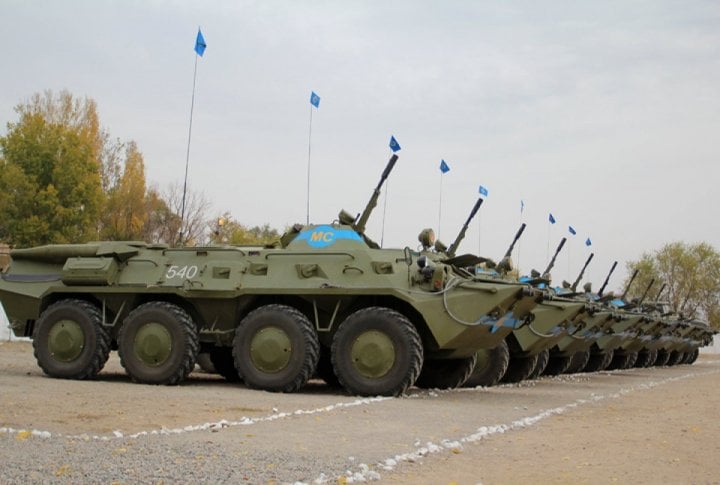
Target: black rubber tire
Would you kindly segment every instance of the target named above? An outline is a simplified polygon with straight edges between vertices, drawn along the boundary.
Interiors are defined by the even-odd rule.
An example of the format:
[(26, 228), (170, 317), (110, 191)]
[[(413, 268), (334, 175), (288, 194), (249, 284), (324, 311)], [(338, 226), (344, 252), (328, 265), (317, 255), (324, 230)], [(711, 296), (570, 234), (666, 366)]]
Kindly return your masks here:
[(666, 365), (670, 366), (674, 366), (679, 364), (683, 360), (684, 356), (684, 353), (679, 351), (672, 351)]
[(608, 351), (598, 352), (592, 352), (588, 361), (583, 371), (586, 372), (595, 372), (605, 370), (613, 359), (614, 353), (613, 349)]
[(475, 367), (477, 359), (476, 354), (471, 357), (462, 359), (425, 359), (421, 372), (415, 383), (417, 387), (429, 389), (453, 389), (462, 386), (468, 379), (472, 373)]
[(637, 357), (637, 352), (629, 352), (622, 350), (618, 351), (616, 350), (612, 359), (612, 360), (606, 369), (609, 370), (619, 370), (631, 368), (634, 363)]
[(482, 350), (476, 353), (477, 363), (470, 376), (463, 386), (467, 387), (474, 387), (478, 386), (487, 387), (497, 385), (505, 374), (509, 364), (510, 355), (508, 346), (505, 340), (502, 340), (499, 345), (492, 349), (488, 349)]
[(511, 356), (509, 362), (507, 370), (500, 381), (504, 383), (516, 383), (527, 379), (534, 370), (538, 361), (538, 354), (530, 356), (516, 357)]
[[(44, 310), (36, 323), (33, 339), (34, 356), (43, 372), (51, 377), (81, 380), (95, 378), (107, 361), (110, 353), (111, 339), (109, 332), (102, 324), (102, 315), (98, 307), (86, 301), (74, 299), (66, 299), (54, 303)], [(82, 347), (77, 356), (68, 356), (68, 360), (61, 360), (51, 351), (50, 332), (54, 329), (56, 324), (68, 320), (79, 326), (83, 338)]]
[(697, 348), (692, 351), (693, 352), (688, 353), (689, 356), (685, 363), (689, 365), (692, 365), (697, 359), (699, 355), (699, 349)]
[(321, 345), (319, 358), (316, 371), (316, 375), (321, 379), (329, 386), (333, 388), (340, 388), (341, 386), (332, 366), (331, 349), (323, 345)]
[[(319, 359), (320, 347), (317, 334), (313, 326), (306, 316), (298, 310), (290, 306), (278, 304), (270, 304), (255, 309), (243, 318), (236, 330), (233, 345), (233, 355), (236, 368), (240, 377), (249, 388), (258, 389), (274, 392), (295, 392), (302, 388), (315, 373)], [(282, 333), (290, 343), (290, 348), (281, 349), (284, 354), (290, 354), (284, 367), (276, 371), (265, 371), (253, 362), (252, 353), (253, 340), (259, 333), (269, 329), (273, 329)], [(261, 357), (275, 358), (267, 352)], [(279, 350), (274, 347), (268, 350)]]
[[(157, 385), (176, 385), (185, 380), (195, 366), (199, 349), (199, 339), (196, 324), (187, 312), (177, 305), (168, 302), (158, 301), (153, 301), (141, 305), (134, 309), (124, 320), (118, 335), (118, 350), (121, 364), (134, 382)], [(160, 324), (171, 338), (170, 353), (155, 365), (149, 365), (136, 353), (135, 342), (138, 332), (150, 324)], [(154, 343), (149, 337), (148, 346)]]
[(568, 374), (572, 374), (576, 373), (583, 372), (590, 358), (590, 350), (575, 352), (572, 357), (570, 364), (564, 373)]
[[(385, 307), (369, 307), (354, 312), (342, 322), (333, 338), (331, 353), (333, 368), (343, 388), (351, 394), (370, 396), (397, 396), (406, 392), (416, 381), (421, 371), (423, 363), (423, 348), (419, 334), (411, 322), (401, 313)], [(359, 342), (360, 337), (373, 332), (390, 342), (393, 348), (394, 357), (389, 368), (380, 376), (363, 375), (356, 365), (358, 360), (352, 357), (353, 345)], [(368, 348), (372, 349), (372, 343)]]
[(241, 381), (240, 377), (235, 366), (234, 360), (231, 347), (217, 346), (210, 350), (209, 355), (210, 361), (216, 372), (218, 374), (225, 378), (229, 382), (237, 382)]
[(656, 360), (654, 364), (654, 366), (663, 366), (667, 365), (667, 363), (672, 353), (664, 349), (659, 349), (658, 352)]
[(549, 361), (550, 356), (550, 352), (547, 348), (538, 354), (538, 359), (535, 368), (531, 374), (527, 378), (528, 380), (537, 378), (542, 375)]
[(647, 349), (643, 349), (638, 352), (638, 355), (634, 365), (635, 368), (645, 368), (650, 366), (654, 360), (656, 356), (656, 352)]
[(550, 376), (559, 375), (565, 372), (570, 365), (572, 360), (572, 356), (561, 356), (553, 355), (551, 352), (549, 361), (542, 375)]

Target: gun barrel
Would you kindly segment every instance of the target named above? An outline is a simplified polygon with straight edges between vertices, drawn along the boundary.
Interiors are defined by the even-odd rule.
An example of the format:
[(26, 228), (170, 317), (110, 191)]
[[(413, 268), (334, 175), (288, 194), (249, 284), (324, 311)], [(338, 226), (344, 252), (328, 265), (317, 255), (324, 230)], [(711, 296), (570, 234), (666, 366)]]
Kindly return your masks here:
[(659, 301), (662, 294), (667, 286), (667, 283), (664, 283), (659, 291), (656, 296), (655, 301)]
[(654, 285), (655, 280), (653, 277), (650, 282), (642, 296), (639, 301), (638, 304), (642, 304), (652, 286)]
[(364, 233), (366, 225), (372, 211), (377, 205), (378, 200), (382, 186), (388, 177), (398, 159), (398, 154), (393, 154), (389, 160), (371, 197), (363, 212), (359, 217), (353, 228), (359, 233)]
[(460, 243), (464, 238), (469, 225), (472, 220), (475, 216), (478, 211), (484, 200), (483, 198), (478, 198), (470, 214), (453, 243), (450, 246), (447, 253), (450, 257), (454, 256)]
[(602, 297), (604, 291), (608, 283), (611, 276), (616, 268), (616, 267), (618, 263), (616, 260), (611, 267), (611, 268), (605, 280), (598, 293), (598, 296)]
[(560, 242), (551, 260), (548, 265), (543, 274), (545, 274), (549, 273), (554, 266), (557, 257), (566, 242), (567, 238), (563, 237)]
[(591, 253), (586, 261), (574, 283), (572, 284), (571, 288), (573, 292), (577, 290), (576, 289), (582, 278), (586, 269), (593, 258), (595, 253)]
[(519, 229), (515, 235), (508, 249), (505, 254), (505, 257), (510, 257), (514, 248), (515, 245), (522, 235), (526, 227), (526, 223), (522, 223)]
[(640, 270), (636, 269), (633, 274), (625, 289), (625, 290), (621, 298), (621, 300), (625, 300), (627, 294), (630, 288), (633, 283), (639, 272), (639, 271)]

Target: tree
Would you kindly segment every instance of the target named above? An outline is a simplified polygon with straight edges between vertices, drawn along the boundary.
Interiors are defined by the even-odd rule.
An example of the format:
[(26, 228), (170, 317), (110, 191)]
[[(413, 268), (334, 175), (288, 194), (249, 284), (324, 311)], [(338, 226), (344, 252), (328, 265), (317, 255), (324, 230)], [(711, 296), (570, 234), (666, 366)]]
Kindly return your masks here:
[(43, 96), (36, 94), (27, 102), (14, 108), (21, 118), (17, 123), (8, 123), (7, 135), (0, 139), (0, 240), (16, 246), (25, 246), (42, 244), (80, 242), (97, 237), (97, 222), (103, 203), (100, 156), (103, 136), (99, 126), (95, 103), (88, 98), (76, 99), (65, 90), (56, 96), (48, 90)]
[[(628, 293), (628, 298), (639, 297), (646, 291), (652, 279), (656, 281), (646, 297), (653, 300), (662, 285), (666, 283), (667, 287), (660, 299), (669, 302), (672, 308), (686, 316), (699, 318), (707, 321), (715, 328), (720, 328), (720, 253), (707, 243), (690, 244), (675, 242), (666, 245), (654, 253), (644, 253), (639, 261), (631, 261), (626, 264), (630, 275), (638, 268), (639, 272)], [(629, 283), (629, 276), (624, 285)]]
[(101, 237), (105, 239), (122, 240), (135, 240), (142, 239), (146, 233), (146, 226), (149, 220), (149, 195), (146, 190), (146, 186), (143, 156), (138, 149), (136, 144), (131, 141), (125, 145), (125, 155), (124, 168), (121, 174), (114, 164), (117, 157), (113, 156), (113, 166), (106, 173), (109, 180), (105, 182), (108, 186), (106, 190), (107, 194), (106, 206), (103, 212)]
[(185, 216), (181, 225), (181, 218), (183, 191), (181, 186), (177, 183), (169, 186), (163, 197), (166, 206), (155, 214), (165, 225), (157, 228), (159, 241), (165, 242), (172, 245), (187, 245), (192, 246), (203, 242), (206, 226), (207, 212), (211, 204), (204, 194), (188, 189), (185, 202)]
[(227, 212), (208, 223), (208, 227), (210, 231), (210, 239), (212, 243), (217, 244), (242, 245), (256, 245), (261, 246), (274, 244), (280, 239), (280, 233), (275, 229), (266, 224), (262, 226), (247, 227), (233, 220), (230, 214)]

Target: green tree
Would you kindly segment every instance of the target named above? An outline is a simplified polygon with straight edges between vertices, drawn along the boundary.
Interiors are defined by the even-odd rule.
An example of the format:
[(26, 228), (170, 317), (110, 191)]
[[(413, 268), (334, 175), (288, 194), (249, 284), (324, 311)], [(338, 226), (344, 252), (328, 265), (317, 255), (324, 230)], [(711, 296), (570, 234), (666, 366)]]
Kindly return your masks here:
[(20, 120), (7, 125), (7, 135), (0, 138), (0, 240), (16, 246), (27, 246), (41, 244), (79, 242), (97, 237), (97, 222), (103, 203), (100, 157), (104, 136), (99, 126), (95, 103), (88, 98), (76, 99), (65, 90), (57, 96), (48, 90), (43, 96), (36, 94), (27, 102), (15, 108)]
[(152, 205), (154, 195), (147, 192), (143, 157), (134, 142), (126, 143), (124, 166), (121, 174), (113, 163), (112, 172), (106, 170), (106, 178), (111, 179), (105, 182), (108, 186), (106, 190), (107, 196), (105, 208), (103, 212), (101, 237), (105, 239), (120, 240), (136, 240), (143, 239), (147, 233), (146, 227), (149, 221), (150, 209), (149, 205)]
[(629, 275), (624, 284), (626, 287), (633, 272), (638, 268), (639, 273), (628, 292), (628, 298), (639, 298), (647, 289), (651, 281), (655, 280), (647, 298), (654, 299), (663, 284), (668, 284), (660, 299), (669, 302), (671, 307), (687, 316), (705, 319), (715, 328), (720, 328), (720, 253), (707, 243), (690, 244), (675, 242), (666, 245), (653, 253), (644, 253), (638, 261), (631, 261), (627, 263)]
[(261, 246), (274, 244), (279, 240), (280, 236), (279, 232), (275, 229), (266, 224), (262, 226), (247, 227), (233, 220), (230, 214), (227, 212), (208, 223), (208, 227), (210, 230), (210, 241), (215, 244), (244, 245), (257, 245)]

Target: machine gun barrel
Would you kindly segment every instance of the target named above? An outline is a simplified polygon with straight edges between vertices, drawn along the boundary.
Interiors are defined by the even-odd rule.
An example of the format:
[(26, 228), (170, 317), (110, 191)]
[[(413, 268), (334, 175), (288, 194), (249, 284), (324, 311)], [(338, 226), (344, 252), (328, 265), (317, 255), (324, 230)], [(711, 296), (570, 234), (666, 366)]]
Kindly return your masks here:
[(566, 242), (567, 238), (563, 237), (560, 242), (552, 258), (544, 272), (543, 275), (547, 274), (551, 271), (554, 266), (557, 257)]
[(608, 283), (611, 276), (616, 268), (616, 267), (618, 263), (619, 262), (615, 261), (612, 266), (605, 280), (598, 293), (598, 296), (602, 297), (604, 291)]
[(522, 224), (517, 232), (514, 237), (509, 247), (504, 256), (506, 258), (511, 256), (513, 250), (515, 245), (522, 235), (526, 227), (526, 223), (522, 223)]
[(393, 154), (389, 160), (381, 176), (380, 180), (364, 210), (352, 227), (357, 233), (364, 234), (367, 222), (373, 209), (377, 206), (377, 204), (382, 186), (392, 170), (398, 158), (398, 154)]
[(650, 282), (642, 296), (639, 300), (637, 305), (641, 305), (653, 285), (654, 285), (655, 279), (653, 278)]
[(640, 270), (636, 269), (633, 274), (625, 289), (625, 290), (621, 298), (621, 300), (625, 301), (625, 299), (630, 288), (633, 283), (639, 272), (639, 271)]
[(447, 253), (450, 257), (454, 256), (457, 250), (460, 243), (464, 238), (469, 225), (472, 220), (475, 216), (478, 211), (484, 200), (483, 198), (478, 198), (470, 214), (453, 243), (449, 246)]
[(655, 301), (659, 301), (662, 294), (667, 286), (667, 283), (664, 283), (659, 291), (656, 296)]
[(577, 278), (574, 282), (571, 287), (571, 289), (574, 293), (576, 291), (577, 287), (581, 280), (583, 276), (586, 269), (593, 258), (595, 253), (591, 253), (586, 261), (579, 274)]

